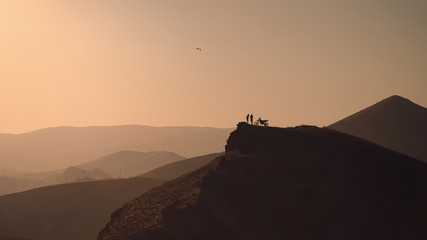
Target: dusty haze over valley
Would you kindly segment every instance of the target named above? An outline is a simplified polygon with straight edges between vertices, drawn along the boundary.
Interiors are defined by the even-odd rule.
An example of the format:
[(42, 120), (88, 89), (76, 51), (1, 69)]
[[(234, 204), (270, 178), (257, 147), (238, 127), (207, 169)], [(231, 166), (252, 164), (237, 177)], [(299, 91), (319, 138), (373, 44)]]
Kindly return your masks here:
[(117, 0), (0, 0), (0, 240), (72, 240), (249, 239), (339, 240), (392, 239), (426, 240), (427, 161), (427, 2), (418, 0), (360, 0), (356, 1), (242, 0), (219, 1), (197, 0)]

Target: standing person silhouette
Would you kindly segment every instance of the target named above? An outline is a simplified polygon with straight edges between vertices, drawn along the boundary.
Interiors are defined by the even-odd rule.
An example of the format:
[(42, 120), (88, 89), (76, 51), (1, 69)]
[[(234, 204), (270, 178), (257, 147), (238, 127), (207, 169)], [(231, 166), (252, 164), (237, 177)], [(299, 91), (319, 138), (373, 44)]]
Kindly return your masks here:
[(249, 114), (247, 114), (246, 119), (247, 123), (249, 123)]
[(251, 124), (253, 124), (253, 115), (251, 113), (250, 118)]

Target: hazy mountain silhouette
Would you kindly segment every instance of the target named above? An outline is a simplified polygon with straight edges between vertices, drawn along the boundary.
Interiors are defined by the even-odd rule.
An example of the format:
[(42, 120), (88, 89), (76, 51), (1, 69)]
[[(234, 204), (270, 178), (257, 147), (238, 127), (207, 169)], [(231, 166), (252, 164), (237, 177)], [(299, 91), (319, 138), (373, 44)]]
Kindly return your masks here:
[(225, 153), (213, 153), (206, 155), (182, 160), (165, 165), (140, 175), (142, 177), (157, 179), (169, 180), (190, 172), (195, 170), (205, 165), (219, 156)]
[(427, 164), (358, 138), (329, 129), (305, 126), (287, 129), (252, 126), (241, 122), (227, 141), (226, 154), (216, 159), (200, 169), (166, 183), (129, 202), (112, 214), (112, 220), (100, 233), (98, 240), (149, 239), (306, 239), (350, 240), (381, 239), (427, 239), (427, 230), (425, 223), (427, 212)]
[(31, 172), (26, 172), (14, 171), (16, 172), (7, 171), (7, 175), (9, 176), (10, 175), (18, 179), (25, 179), (39, 182), (45, 179), (53, 176), (57, 176), (61, 174), (64, 170), (65, 169), (58, 169), (56, 170), (49, 171)]
[(399, 96), (392, 96), (377, 103), (348, 117), (329, 126), (329, 128), (350, 134), (370, 141), (421, 160), (427, 162), (427, 109)]
[(37, 240), (56, 240), (95, 239), (99, 231), (107, 222), (112, 211), (120, 207), (124, 202), (132, 199), (155, 186), (159, 185), (164, 181), (138, 177), (137, 178), (82, 182), (45, 187), (3, 196), (0, 197), (0, 235), (22, 237)]
[(42, 171), (60, 169), (90, 161), (112, 153), (125, 150), (140, 151), (170, 151), (186, 157), (193, 157), (214, 152), (222, 151), (223, 144), (232, 129), (203, 128), (199, 127), (155, 127), (132, 125), (125, 126), (95, 127), (61, 127), (44, 129), (24, 134), (0, 134), (0, 167), (10, 169), (29, 171)]
[(35, 187), (37, 183), (36, 182), (24, 179), (19, 179), (8, 177), (0, 177), (0, 195), (3, 195), (16, 192), (23, 191), (34, 188)]
[[(39, 180), (32, 180), (15, 178), (5, 177), (0, 177), (0, 196), (2, 195), (14, 193), (36, 188), (53, 185), (83, 181), (103, 180), (108, 179), (112, 179), (112, 177), (102, 171), (98, 169), (94, 169), (87, 171), (81, 169), (76, 167), (69, 167), (61, 173), (53, 172), (45, 177)], [(48, 174), (46, 173), (41, 173), (40, 175)]]
[(100, 170), (95, 168), (87, 171), (77, 167), (69, 167), (62, 173), (59, 176), (49, 177), (54, 179), (44, 180), (50, 185), (66, 183), (70, 183), (78, 181), (84, 181), (101, 180), (112, 179), (112, 177)]
[[(128, 178), (126, 177), (136, 176), (160, 166), (173, 162), (184, 159), (183, 157), (171, 152), (149, 152), (145, 153), (133, 151), (124, 151), (106, 156), (93, 161), (82, 164), (77, 167), (70, 167), (66, 169), (46, 172), (20, 173), (14, 173), (18, 177), (12, 178), (0, 178), (0, 195), (9, 194), (39, 187), (82, 181), (102, 180), (107, 179), (115, 178), (119, 177), (121, 171), (121, 177)], [(108, 171), (111, 175), (108, 174), (104, 171)]]
[(127, 177), (140, 175), (140, 174), (151, 170), (160, 166), (184, 159), (186, 158), (171, 152), (167, 152), (163, 151), (159, 152), (148, 152), (126, 151), (122, 151), (116, 153), (105, 156), (94, 161), (78, 165), (79, 168), (86, 169), (90, 169), (97, 168), (102, 170), (110, 175), (114, 177), (119, 177), (121, 171), (121, 177)]

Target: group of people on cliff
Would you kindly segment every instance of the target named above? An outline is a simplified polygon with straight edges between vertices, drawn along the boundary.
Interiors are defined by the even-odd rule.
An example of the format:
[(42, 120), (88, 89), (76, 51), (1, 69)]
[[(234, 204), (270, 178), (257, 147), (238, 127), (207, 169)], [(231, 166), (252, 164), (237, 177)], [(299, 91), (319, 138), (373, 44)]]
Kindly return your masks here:
[(268, 120), (262, 120), (261, 117), (256, 121), (255, 120), (255, 124), (254, 124), (253, 119), (253, 114), (247, 114), (246, 118), (246, 122), (249, 123), (250, 120), (250, 124), (254, 125), (257, 125), (257, 126), (260, 125), (268, 126)]
[(253, 123), (253, 114), (247, 114), (246, 118), (246, 122), (249, 123), (249, 118), (252, 125)]

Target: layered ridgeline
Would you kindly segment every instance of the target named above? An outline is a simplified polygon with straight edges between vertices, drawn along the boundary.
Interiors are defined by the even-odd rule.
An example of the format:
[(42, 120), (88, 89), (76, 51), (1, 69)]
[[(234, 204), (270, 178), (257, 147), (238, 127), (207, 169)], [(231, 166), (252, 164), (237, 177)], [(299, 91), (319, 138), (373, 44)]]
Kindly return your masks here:
[(329, 126), (329, 128), (350, 134), (370, 141), (407, 155), (427, 162), (427, 109), (399, 96), (392, 96), (377, 103), (348, 117)]
[(90, 170), (96, 168), (102, 170), (110, 175), (114, 177), (130, 177), (137, 176), (141, 174), (167, 164), (177, 161), (185, 159), (185, 157), (179, 155), (171, 152), (161, 151), (142, 152), (134, 151), (121, 151), (116, 153), (105, 156), (93, 161), (78, 165), (79, 168)]
[(240, 122), (237, 129), (230, 135), (226, 147), (226, 154), (193, 172), (170, 181), (152, 190), (129, 202), (112, 214), (111, 220), (98, 236), (98, 240), (150, 239), (335, 239), (427, 239), (427, 230), (425, 223), (427, 212), (427, 164), (355, 137), (324, 128), (305, 126), (285, 129), (253, 126)]
[(112, 179), (113, 178), (101, 170), (97, 169), (93, 169), (88, 171), (81, 169), (77, 167), (68, 167), (64, 172), (57, 176), (52, 176), (51, 178), (45, 179), (46, 183), (46, 185), (52, 185), (59, 184), (76, 182), (83, 181), (104, 180), (108, 179)]
[(88, 171), (75, 167), (69, 167), (61, 173), (55, 173), (40, 180), (32, 180), (15, 178), (7, 177), (0, 177), (0, 196), (2, 195), (14, 193), (45, 186), (77, 182), (87, 181), (102, 180), (111, 179), (112, 177), (108, 175), (104, 172), (98, 169), (93, 169)]
[[(86, 181), (102, 180), (114, 178), (126, 178), (140, 175), (161, 166), (176, 162), (185, 158), (172, 152), (159, 151), (153, 152), (122, 151), (105, 156), (90, 162), (79, 165), (76, 167), (70, 167), (64, 170), (53, 171), (49, 172), (31, 173), (25, 173), (17, 174), (16, 178), (8, 177), (0, 177), (0, 195), (14, 193), (45, 186), (68, 183)], [(195, 170), (208, 160), (203, 156), (189, 159), (182, 163), (174, 165), (158, 170), (155, 175), (162, 174), (178, 176), (184, 174), (183, 170)]]
[(61, 169), (87, 162), (109, 154), (121, 151), (169, 151), (187, 157), (193, 157), (223, 150), (223, 144), (232, 129), (205, 128), (199, 127), (154, 127), (134, 125), (127, 125), (123, 126), (89, 127), (61, 127), (44, 129), (24, 134), (0, 134), (0, 165), (1, 169), (25, 171), (44, 171)]

